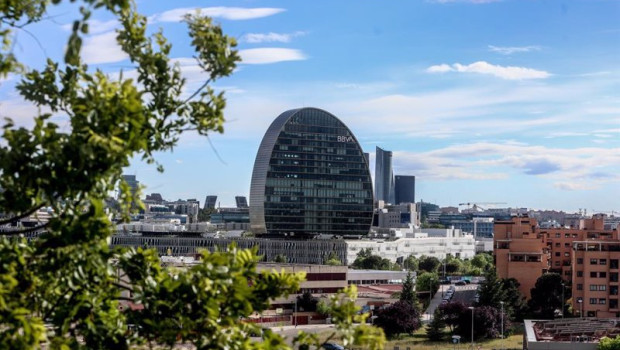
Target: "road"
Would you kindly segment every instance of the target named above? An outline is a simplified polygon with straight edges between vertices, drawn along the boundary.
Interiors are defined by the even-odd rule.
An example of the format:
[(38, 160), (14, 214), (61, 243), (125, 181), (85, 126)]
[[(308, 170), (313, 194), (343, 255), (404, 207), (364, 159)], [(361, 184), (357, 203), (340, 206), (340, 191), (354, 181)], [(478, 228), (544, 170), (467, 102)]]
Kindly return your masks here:
[[(475, 296), (478, 285), (476, 284), (470, 284), (463, 286), (455, 286), (455, 292), (451, 301), (460, 301), (467, 305), (472, 303)], [(433, 315), (436, 308), (440, 305), (443, 298), (443, 293), (449, 289), (449, 285), (441, 285), (440, 288), (431, 301), (430, 305), (422, 316), (422, 323), (428, 323)]]

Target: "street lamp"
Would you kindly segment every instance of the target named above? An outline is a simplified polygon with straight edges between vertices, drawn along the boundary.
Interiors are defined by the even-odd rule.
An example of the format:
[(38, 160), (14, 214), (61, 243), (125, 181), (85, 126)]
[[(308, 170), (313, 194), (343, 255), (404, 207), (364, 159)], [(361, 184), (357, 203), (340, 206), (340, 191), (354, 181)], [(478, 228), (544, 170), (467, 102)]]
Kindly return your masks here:
[(564, 319), (565, 300), (564, 291), (565, 293), (565, 285), (563, 281), (561, 282), (562, 290), (562, 306), (561, 304), (562, 319)]
[(502, 301), (500, 301), (501, 307), (501, 329), (502, 349), (504, 348), (503, 344), (504, 334), (504, 302)]
[(471, 306), (469, 307), (467, 307), (471, 310), (472, 314), (471, 331), (471, 349), (473, 350), (474, 348), (474, 313), (475, 307)]
[(577, 301), (580, 305), (580, 316), (583, 320), (583, 299), (578, 299)]

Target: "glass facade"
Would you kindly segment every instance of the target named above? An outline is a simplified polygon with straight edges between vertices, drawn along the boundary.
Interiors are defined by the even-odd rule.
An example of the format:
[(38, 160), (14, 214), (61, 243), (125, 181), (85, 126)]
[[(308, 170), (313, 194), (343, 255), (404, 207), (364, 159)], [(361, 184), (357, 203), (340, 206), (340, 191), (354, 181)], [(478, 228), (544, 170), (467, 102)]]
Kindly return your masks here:
[(375, 178), (375, 191), (376, 189), (375, 197), (377, 201), (383, 200), (385, 203), (396, 204), (395, 199), (395, 186), (392, 165), (392, 151), (386, 151), (376, 146)]
[(341, 121), (329, 113), (316, 108), (304, 108), (285, 112), (274, 121), (264, 137), (255, 162), (250, 199), (250, 217), (252, 230), (257, 234), (306, 238), (319, 234), (346, 235), (366, 235), (370, 229), (373, 205), (372, 185), (367, 161), (355, 137)]
[(395, 204), (408, 203), (415, 203), (415, 176), (401, 175), (395, 175)]

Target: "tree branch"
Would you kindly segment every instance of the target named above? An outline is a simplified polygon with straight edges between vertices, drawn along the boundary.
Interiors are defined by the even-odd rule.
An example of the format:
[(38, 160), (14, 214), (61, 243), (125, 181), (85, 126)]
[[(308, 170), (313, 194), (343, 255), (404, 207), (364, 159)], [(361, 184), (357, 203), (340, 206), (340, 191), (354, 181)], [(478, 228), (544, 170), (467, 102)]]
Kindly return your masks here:
[(197, 95), (212, 81), (211, 78), (209, 78), (190, 96), (179, 105), (179, 107), (186, 104), (188, 102), (192, 99)]
[(113, 282), (111, 282), (112, 285), (121, 289), (124, 289), (131, 292), (134, 292), (134, 289), (130, 287), (123, 285), (119, 283)]
[(34, 232), (38, 230), (43, 229), (49, 226), (51, 224), (48, 222), (44, 223), (44, 224), (24, 229), (20, 230), (2, 231), (0, 231), (0, 236), (5, 236), (22, 234), (27, 233)]
[(7, 219), (0, 220), (0, 226), (7, 224), (12, 223), (25, 217), (29, 216), (44, 206), (44, 204), (40, 204), (40, 205), (34, 207), (23, 213), (19, 214)]

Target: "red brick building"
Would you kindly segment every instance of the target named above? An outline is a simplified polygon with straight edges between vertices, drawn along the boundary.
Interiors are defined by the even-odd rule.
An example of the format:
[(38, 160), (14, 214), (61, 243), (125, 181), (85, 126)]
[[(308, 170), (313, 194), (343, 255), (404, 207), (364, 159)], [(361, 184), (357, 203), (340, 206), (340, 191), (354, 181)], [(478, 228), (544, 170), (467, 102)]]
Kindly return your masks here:
[[(605, 317), (617, 317), (618, 313), (618, 261), (620, 257), (620, 239), (616, 230), (603, 230), (604, 217), (596, 216), (590, 219), (582, 219), (571, 228), (540, 228), (535, 218), (525, 217), (514, 217), (509, 221), (499, 221), (495, 223), (494, 234), (494, 253), (498, 278), (516, 278), (519, 282), (521, 291), (528, 299), (537, 279), (545, 272), (557, 272), (568, 282), (572, 282), (573, 308), (577, 313), (583, 308), (585, 315)], [(583, 300), (581, 305), (577, 300)]]

